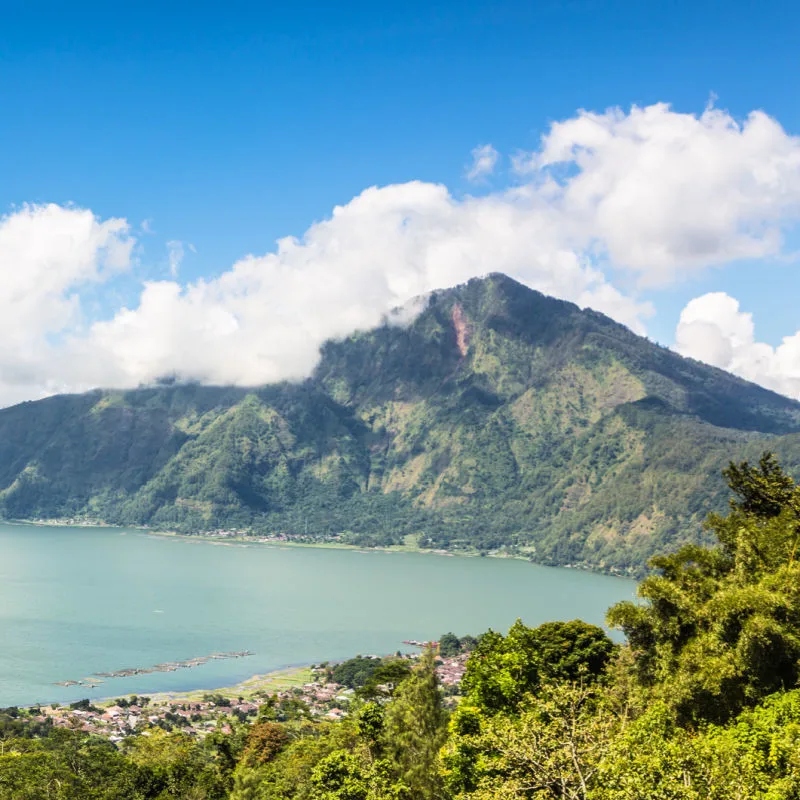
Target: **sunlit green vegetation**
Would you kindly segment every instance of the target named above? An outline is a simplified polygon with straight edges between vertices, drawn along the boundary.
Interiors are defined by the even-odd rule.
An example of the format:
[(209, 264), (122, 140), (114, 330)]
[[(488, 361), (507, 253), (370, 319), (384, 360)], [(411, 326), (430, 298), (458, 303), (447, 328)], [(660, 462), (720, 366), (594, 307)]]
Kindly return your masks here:
[(101, 739), (32, 720), (36, 712), (7, 709), (0, 716), (0, 798), (71, 800), (178, 800), (485, 800), (511, 798), (562, 800), (794, 800), (800, 793), (800, 490), (768, 453), (754, 466), (742, 462), (725, 470), (733, 496), (727, 514), (711, 514), (706, 523), (712, 547), (689, 546), (652, 560), (653, 574), (640, 585), (641, 603), (620, 603), (609, 611), (608, 620), (626, 633), (626, 644), (615, 645), (600, 628), (578, 621), (548, 623), (532, 629), (518, 621), (505, 635), (491, 631), (477, 638), (442, 636), (448, 650), (471, 649), (457, 704), (450, 710), (435, 675), (436, 654), (428, 649), (411, 669), (402, 660), (356, 658), (332, 668), (339, 679), (361, 690), (380, 681), (389, 690), (356, 694), (345, 719), (334, 722), (312, 717), (302, 703), (265, 702), (256, 721), (230, 720), (230, 733), (219, 728), (200, 742), (180, 732), (154, 731), (126, 738), (119, 749)]

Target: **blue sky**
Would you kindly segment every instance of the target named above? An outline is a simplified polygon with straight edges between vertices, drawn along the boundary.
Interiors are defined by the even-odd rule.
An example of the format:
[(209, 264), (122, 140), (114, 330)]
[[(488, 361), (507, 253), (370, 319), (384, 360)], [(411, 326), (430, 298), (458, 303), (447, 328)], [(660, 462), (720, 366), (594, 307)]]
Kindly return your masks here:
[[(201, 277), (216, 278), (247, 254), (266, 255), (281, 236), (297, 236), (369, 187), (418, 181), (446, 186), (456, 203), (466, 196), (488, 196), (525, 181), (508, 169), (515, 151), (536, 151), (552, 123), (575, 118), (578, 111), (670, 103), (675, 112), (700, 116), (710, 99), (739, 123), (758, 108), (778, 122), (789, 138), (800, 133), (797, 86), (800, 13), (791, 2), (572, 2), (375, 3), (4, 3), (0, 50), (1, 163), (0, 208), (10, 215), (24, 203), (89, 209), (98, 221), (121, 217), (128, 222), (132, 261), (112, 278), (71, 279), (57, 290), (65, 297), (80, 296), (80, 330), (138, 304), (143, 280), (171, 279), (167, 242), (183, 242), (184, 256), (177, 279), (184, 288)], [(797, 331), (795, 260), (767, 257), (733, 259), (653, 283), (604, 256), (598, 260), (610, 283), (655, 311), (645, 318), (647, 335), (671, 346), (680, 312), (693, 298), (724, 291), (755, 317), (757, 340), (774, 346)], [(72, 381), (65, 375), (41, 390), (41, 376), (7, 393), (10, 399), (115, 378), (102, 372)], [(466, 177), (473, 147), (489, 143), (500, 154), (496, 170), (475, 183)], [(795, 209), (781, 210), (784, 256), (800, 243), (793, 231)], [(73, 334), (73, 328), (53, 326), (44, 333), (48, 343)]]

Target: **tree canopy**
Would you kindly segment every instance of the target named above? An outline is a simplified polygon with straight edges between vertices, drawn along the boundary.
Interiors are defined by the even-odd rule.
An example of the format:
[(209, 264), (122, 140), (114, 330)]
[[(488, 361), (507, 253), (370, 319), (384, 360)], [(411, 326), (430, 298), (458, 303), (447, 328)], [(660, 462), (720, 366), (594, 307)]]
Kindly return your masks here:
[(641, 583), (638, 594), (646, 604), (621, 603), (609, 610), (608, 621), (624, 630), (635, 657), (638, 679), (674, 707), (681, 719), (724, 721), (773, 692), (794, 687), (800, 675), (800, 564), (796, 560), (800, 529), (800, 491), (767, 453), (756, 468), (746, 463), (731, 466), (725, 471), (734, 494), (728, 516), (710, 515), (706, 525), (719, 541), (714, 548), (684, 547), (674, 554), (656, 557), (650, 563), (658, 572)]

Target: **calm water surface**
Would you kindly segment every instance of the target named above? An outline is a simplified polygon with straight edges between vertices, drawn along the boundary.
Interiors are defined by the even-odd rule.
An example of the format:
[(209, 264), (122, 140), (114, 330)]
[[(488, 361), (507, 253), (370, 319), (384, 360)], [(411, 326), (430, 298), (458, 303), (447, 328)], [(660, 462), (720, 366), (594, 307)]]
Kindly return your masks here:
[[(340, 659), (359, 653), (388, 653), (402, 648), (402, 639), (432, 639), (447, 631), (476, 634), (490, 627), (503, 631), (518, 617), (531, 626), (548, 620), (580, 618), (602, 625), (605, 609), (614, 602), (635, 596), (634, 582), (575, 570), (545, 568), (514, 560), (232, 544), (155, 537), (139, 531), (0, 525), (0, 706), (229, 685), (256, 674), (294, 664)], [(108, 680), (96, 688), (55, 686), (56, 681), (85, 679), (93, 674), (236, 650), (252, 650), (254, 657), (213, 662), (191, 669)]]

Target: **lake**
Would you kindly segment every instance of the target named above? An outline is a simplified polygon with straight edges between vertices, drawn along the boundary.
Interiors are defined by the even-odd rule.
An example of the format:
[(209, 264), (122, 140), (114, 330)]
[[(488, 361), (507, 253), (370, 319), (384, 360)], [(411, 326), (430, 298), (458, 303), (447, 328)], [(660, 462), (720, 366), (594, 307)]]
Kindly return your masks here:
[[(403, 639), (432, 639), (448, 631), (477, 634), (491, 627), (504, 632), (518, 617), (531, 626), (548, 620), (581, 618), (602, 625), (606, 608), (616, 601), (635, 597), (635, 582), (576, 570), (540, 567), (518, 560), (229, 543), (153, 536), (136, 530), (0, 525), (0, 706), (72, 701), (77, 699), (231, 685), (256, 674), (291, 665), (347, 658), (356, 654), (387, 654), (403, 648)], [(85, 679), (95, 673), (145, 667), (227, 651), (253, 650), (253, 657), (211, 661), (196, 668), (111, 679), (96, 688), (55, 686), (58, 681)]]

